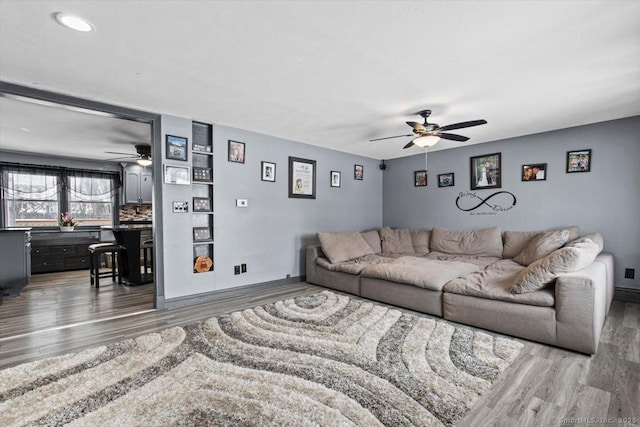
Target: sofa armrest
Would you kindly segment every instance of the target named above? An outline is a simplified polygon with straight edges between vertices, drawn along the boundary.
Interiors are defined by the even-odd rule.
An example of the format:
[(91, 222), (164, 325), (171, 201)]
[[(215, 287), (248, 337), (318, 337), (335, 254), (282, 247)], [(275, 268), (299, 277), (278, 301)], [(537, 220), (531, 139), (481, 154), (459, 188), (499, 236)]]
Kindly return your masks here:
[(585, 268), (575, 272), (563, 274), (557, 278), (555, 287), (556, 311), (556, 335), (557, 345), (585, 353), (594, 354), (597, 349), (601, 331), (603, 327), (607, 309), (607, 270), (605, 264), (600, 262), (595, 262)]
[(309, 283), (317, 283), (316, 270), (317, 272), (317, 264), (316, 260), (320, 257), (324, 257), (324, 254), (319, 244), (306, 247), (306, 281)]

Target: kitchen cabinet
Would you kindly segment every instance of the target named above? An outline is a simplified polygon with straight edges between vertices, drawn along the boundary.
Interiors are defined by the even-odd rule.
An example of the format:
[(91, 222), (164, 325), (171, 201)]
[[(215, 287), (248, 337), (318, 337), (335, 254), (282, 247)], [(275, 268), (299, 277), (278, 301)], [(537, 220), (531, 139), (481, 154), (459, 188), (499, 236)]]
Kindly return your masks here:
[(123, 204), (152, 204), (152, 185), (153, 185), (151, 169), (138, 165), (128, 165), (123, 168), (124, 192), (124, 197)]
[(71, 239), (55, 239), (37, 240), (33, 242), (31, 262), (31, 271), (34, 273), (45, 273), (50, 272), (89, 269), (89, 256), (88, 245), (100, 242), (97, 238), (91, 237), (78, 237)]
[(31, 240), (30, 228), (17, 228), (13, 229), (0, 229), (0, 286), (2, 295), (10, 296), (19, 295), (20, 291), (28, 284), (31, 272), (31, 257), (30, 253), (31, 247), (30, 238)]

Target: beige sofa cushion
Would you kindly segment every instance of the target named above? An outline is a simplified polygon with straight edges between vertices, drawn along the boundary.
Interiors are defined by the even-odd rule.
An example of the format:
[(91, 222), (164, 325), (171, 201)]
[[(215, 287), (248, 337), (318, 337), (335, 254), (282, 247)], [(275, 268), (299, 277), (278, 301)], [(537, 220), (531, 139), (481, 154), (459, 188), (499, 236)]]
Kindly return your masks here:
[(419, 231), (411, 231), (410, 233), (415, 253), (422, 254), (426, 254), (430, 252), (430, 248), (429, 241), (430, 243), (431, 230), (421, 230)]
[(499, 227), (495, 227), (477, 230), (471, 230), (459, 231), (443, 228), (434, 227), (431, 234), (430, 250), (451, 254), (484, 256), (495, 257), (501, 257), (503, 252), (502, 236)]
[(390, 227), (384, 227), (380, 229), (382, 252), (386, 254), (410, 254), (415, 253), (411, 236), (410, 231), (404, 228), (391, 229)]
[(519, 273), (514, 282), (513, 292), (517, 294), (521, 294), (535, 291), (544, 288), (555, 280), (560, 274), (573, 272), (586, 267), (594, 261), (599, 252), (599, 246), (589, 239), (585, 239), (585, 241), (577, 243), (570, 247), (565, 247), (557, 250), (542, 259), (535, 261)]
[[(502, 258), (513, 258), (522, 252), (533, 238), (545, 232), (546, 231), (504, 231), (504, 246)], [(552, 230), (549, 231), (560, 230), (569, 230), (569, 236), (568, 241), (576, 239), (579, 235), (580, 230), (578, 226), (575, 225)]]
[(527, 266), (532, 263), (545, 257), (557, 249), (563, 246), (567, 242), (569, 235), (569, 230), (556, 230), (543, 233), (535, 237), (530, 241), (522, 252), (512, 259), (522, 265)]
[(349, 232), (325, 233), (319, 232), (317, 235), (324, 253), (330, 261), (334, 264), (347, 261), (367, 255), (372, 255), (375, 253), (359, 232)]
[(380, 236), (378, 230), (369, 230), (371, 231), (362, 232), (360, 233), (365, 240), (376, 254), (380, 253), (382, 252)]
[(604, 248), (604, 243), (602, 233), (597, 232), (569, 241), (565, 246), (567, 247), (574, 246), (578, 243), (585, 242), (583, 241), (589, 240), (598, 245), (599, 249), (599, 252), (602, 252)]

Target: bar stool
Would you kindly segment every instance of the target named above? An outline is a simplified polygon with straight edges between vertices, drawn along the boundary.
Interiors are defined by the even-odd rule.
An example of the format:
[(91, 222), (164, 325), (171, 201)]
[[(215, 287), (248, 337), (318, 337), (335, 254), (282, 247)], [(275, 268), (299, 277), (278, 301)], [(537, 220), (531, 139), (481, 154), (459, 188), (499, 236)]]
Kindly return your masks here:
[(142, 243), (141, 248), (143, 252), (143, 259), (144, 273), (146, 274), (148, 273), (148, 269), (150, 266), (153, 272), (153, 240), (147, 240)]
[[(118, 284), (122, 284), (122, 280), (120, 272), (121, 258), (121, 246), (114, 242), (109, 243), (99, 243), (89, 245), (88, 249), (90, 253), (90, 285), (99, 288), (99, 279), (102, 277), (111, 277), (114, 283), (117, 275)], [(110, 254), (111, 258), (111, 271), (102, 273), (100, 273), (101, 255), (103, 254), (107, 255)]]

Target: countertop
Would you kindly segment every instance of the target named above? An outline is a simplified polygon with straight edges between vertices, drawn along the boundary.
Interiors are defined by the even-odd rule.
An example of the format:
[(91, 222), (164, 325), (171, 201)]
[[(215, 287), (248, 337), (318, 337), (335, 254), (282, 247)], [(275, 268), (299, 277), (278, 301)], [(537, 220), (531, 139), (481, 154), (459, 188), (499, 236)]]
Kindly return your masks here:
[(23, 232), (30, 231), (33, 229), (30, 227), (11, 227), (7, 228), (2, 228), (1, 227), (0, 232)]

